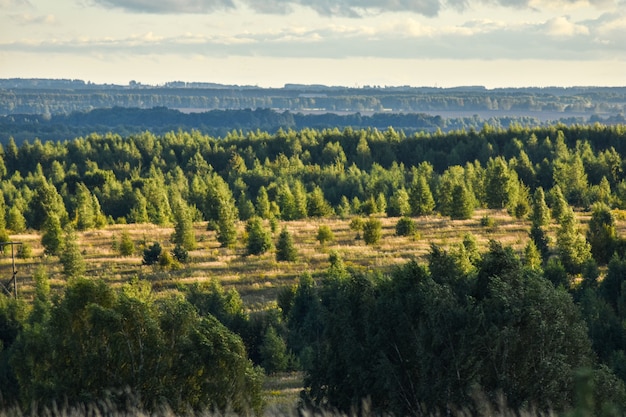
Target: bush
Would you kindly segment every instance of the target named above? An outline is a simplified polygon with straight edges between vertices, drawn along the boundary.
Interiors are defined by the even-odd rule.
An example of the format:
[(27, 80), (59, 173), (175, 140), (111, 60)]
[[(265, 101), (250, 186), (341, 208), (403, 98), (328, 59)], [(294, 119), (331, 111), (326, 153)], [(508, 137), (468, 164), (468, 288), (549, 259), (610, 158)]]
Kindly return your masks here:
[(414, 221), (408, 217), (402, 217), (397, 221), (395, 228), (397, 236), (409, 236), (415, 233), (416, 226)]
[(382, 236), (382, 225), (381, 221), (375, 218), (371, 218), (365, 222), (363, 230), (363, 238), (366, 244), (371, 245), (378, 243)]
[(332, 242), (335, 238), (333, 233), (329, 226), (325, 225), (320, 225), (318, 229), (318, 232), (316, 238), (322, 245), (326, 244), (328, 242)]
[(185, 263), (189, 262), (189, 255), (187, 249), (180, 245), (176, 245), (174, 249), (172, 251), (172, 255), (176, 261), (180, 262), (181, 263)]
[(145, 265), (153, 265), (158, 262), (161, 255), (162, 250), (161, 246), (158, 242), (154, 242), (151, 246), (144, 249), (143, 253), (143, 257), (142, 264)]
[(135, 250), (135, 246), (128, 232), (124, 231), (121, 236), (119, 244), (116, 246), (119, 251), (120, 255), (125, 256), (130, 256), (134, 254)]

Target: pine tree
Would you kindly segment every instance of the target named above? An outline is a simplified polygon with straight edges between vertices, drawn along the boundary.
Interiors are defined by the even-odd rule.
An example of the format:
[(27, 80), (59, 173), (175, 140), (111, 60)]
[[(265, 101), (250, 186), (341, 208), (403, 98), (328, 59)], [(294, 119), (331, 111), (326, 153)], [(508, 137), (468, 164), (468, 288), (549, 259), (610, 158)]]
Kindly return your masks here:
[(542, 257), (538, 249), (533, 240), (530, 240), (526, 246), (524, 250), (524, 258), (526, 266), (531, 269), (536, 270), (540, 270), (543, 262)]
[(335, 238), (334, 234), (331, 229), (328, 225), (321, 225), (318, 227), (318, 231), (315, 239), (319, 241), (321, 245), (325, 245), (328, 242), (332, 242)]
[(276, 245), (276, 261), (284, 261), (291, 262), (296, 261), (297, 257), (297, 251), (293, 242), (292, 236), (289, 232), (285, 226), (281, 232), (279, 236), (278, 241)]
[(175, 201), (173, 214), (175, 223), (174, 228), (174, 233), (172, 237), (173, 243), (181, 246), (187, 250), (192, 250), (196, 248), (196, 240), (193, 225), (191, 210), (185, 202), (179, 196)]
[(15, 233), (23, 233), (26, 229), (26, 220), (23, 215), (21, 211), (18, 207), (14, 205), (9, 210), (7, 220), (7, 227)]
[(580, 273), (585, 262), (591, 259), (591, 247), (580, 232), (578, 222), (575, 217), (573, 210), (569, 206), (561, 217), (559, 229), (557, 231), (557, 246), (561, 261), (568, 272), (574, 274)]
[(333, 213), (333, 209), (325, 198), (322, 189), (317, 185), (307, 197), (308, 211), (309, 217), (323, 217), (331, 215)]
[(68, 227), (65, 233), (65, 240), (59, 257), (62, 265), (64, 275), (69, 278), (76, 278), (82, 276), (85, 271), (85, 263), (77, 241), (76, 232), (70, 227)]
[(546, 204), (544, 191), (542, 187), (538, 187), (535, 191), (533, 195), (531, 212), (530, 219), (533, 225), (540, 227), (549, 224), (550, 220), (550, 210)]
[(409, 202), (411, 209), (411, 213), (416, 216), (426, 215), (431, 214), (435, 207), (435, 204), (433, 196), (427, 181), (423, 176), (418, 176), (414, 181), (409, 192)]
[(222, 247), (230, 247), (234, 245), (236, 241), (237, 235), (236, 223), (237, 219), (237, 212), (235, 207), (227, 202), (221, 202), (219, 206), (217, 225), (217, 239)]
[(473, 202), (473, 197), (464, 185), (456, 185), (453, 190), (452, 198), (452, 202), (450, 210), (450, 215), (452, 219), (462, 220), (469, 219), (472, 217), (474, 211)]
[(618, 241), (615, 225), (615, 219), (610, 209), (606, 204), (600, 203), (596, 203), (593, 207), (592, 215), (589, 224), (587, 234), (587, 240), (590, 245), (592, 255), (598, 265), (605, 265), (609, 262), (615, 251)]
[(63, 231), (59, 217), (55, 214), (51, 214), (45, 221), (42, 228), (42, 235), (41, 242), (44, 249), (44, 253), (50, 255), (59, 255), (61, 249), (63, 245)]
[(76, 184), (76, 191), (74, 199), (74, 214), (77, 230), (87, 230), (95, 227), (95, 216), (92, 197), (91, 193), (87, 187), (82, 183)]
[(550, 194), (551, 205), (552, 215), (553, 219), (560, 221), (561, 216), (566, 212), (569, 207), (567, 202), (563, 194), (559, 185), (557, 184), (551, 189)]
[(264, 219), (268, 219), (272, 217), (271, 208), (269, 197), (266, 188), (263, 186), (261, 186), (258, 192), (255, 205), (256, 213), (258, 216)]
[(246, 225), (246, 230), (248, 235), (247, 252), (250, 255), (259, 255), (268, 251), (272, 247), (271, 234), (263, 225), (262, 218), (255, 216), (248, 221)]

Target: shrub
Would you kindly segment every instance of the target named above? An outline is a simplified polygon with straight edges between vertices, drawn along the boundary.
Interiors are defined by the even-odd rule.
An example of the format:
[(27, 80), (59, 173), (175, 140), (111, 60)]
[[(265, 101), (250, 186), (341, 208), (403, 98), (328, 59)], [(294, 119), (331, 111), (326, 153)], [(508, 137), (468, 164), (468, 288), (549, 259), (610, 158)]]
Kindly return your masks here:
[(294, 245), (291, 235), (286, 228), (283, 228), (280, 234), (276, 247), (276, 261), (285, 261), (292, 262), (297, 259), (297, 251)]
[(316, 240), (317, 240), (323, 245), (334, 240), (334, 234), (328, 225), (320, 225), (317, 233)]
[(154, 242), (151, 246), (144, 249), (143, 253), (143, 257), (142, 264), (145, 265), (153, 265), (158, 262), (161, 255), (162, 250), (161, 246), (158, 242)]
[(366, 244), (371, 245), (375, 244), (379, 241), (382, 236), (382, 225), (381, 221), (375, 218), (371, 218), (365, 222), (363, 230), (363, 238)]
[(135, 250), (135, 246), (128, 232), (124, 231), (121, 236), (119, 244), (116, 246), (119, 251), (120, 255), (125, 256), (130, 256), (134, 254)]
[(411, 218), (407, 217), (402, 217), (397, 221), (395, 228), (397, 236), (409, 236), (414, 234), (416, 227), (415, 223)]
[(272, 246), (271, 233), (263, 226), (262, 219), (256, 216), (249, 220), (246, 226), (246, 231), (248, 235), (247, 252), (250, 255), (259, 255), (269, 250)]

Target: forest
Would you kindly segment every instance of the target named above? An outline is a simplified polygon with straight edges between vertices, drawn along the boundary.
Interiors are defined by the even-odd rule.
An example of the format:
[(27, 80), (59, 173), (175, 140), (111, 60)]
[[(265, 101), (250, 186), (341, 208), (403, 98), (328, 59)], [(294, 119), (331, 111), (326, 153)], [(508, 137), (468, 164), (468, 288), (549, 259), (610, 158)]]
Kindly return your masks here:
[[(302, 378), (299, 406), (347, 413), (368, 410), (381, 415), (485, 414), (485, 408), (507, 407), (514, 412), (567, 413), (602, 416), (623, 415), (626, 402), (626, 283), (626, 164), (626, 125), (581, 124), (528, 127), (513, 123), (507, 129), (486, 124), (479, 129), (409, 133), (391, 128), (232, 130), (222, 137), (181, 129), (158, 134), (147, 130), (135, 134), (93, 133), (66, 140), (8, 139), (0, 151), (0, 233), (3, 241), (26, 240), (16, 249), (19, 260), (32, 262), (20, 296), (0, 295), (0, 388), (3, 406), (33, 411), (62, 400), (67, 404), (106, 403), (115, 408), (155, 410), (166, 404), (177, 413), (206, 410), (260, 415), (264, 410), (263, 380), (282, 372), (299, 372)], [(305, 255), (295, 228), (304, 224), (315, 233), (315, 254), (323, 266), (298, 269), (290, 281), (274, 289), (273, 298), (253, 302), (221, 275), (185, 276), (194, 266), (206, 268), (222, 257), (252, 265), (271, 258), (271, 269), (289, 268)], [(135, 227), (144, 234), (142, 243), (123, 233), (107, 246), (121, 257), (139, 253), (141, 271), (110, 284), (116, 273), (89, 264), (89, 253), (105, 251), (80, 242), (114, 227)], [(382, 252), (388, 224), (399, 243), (392, 253), (418, 240), (427, 247), (421, 255), (361, 265), (348, 257), (356, 248), (347, 243), (328, 249), (337, 233), (351, 234), (351, 242)], [(436, 243), (425, 238), (431, 222), (449, 222), (458, 235)], [(521, 229), (515, 241), (496, 231), (501, 218)], [(199, 248), (211, 245), (211, 259), (200, 259)], [(250, 280), (267, 280), (267, 270), (252, 272)], [(461, 226), (472, 223), (474, 232), (460, 234)], [(11, 262), (6, 247), (3, 262)], [(172, 230), (167, 238), (158, 230)]]

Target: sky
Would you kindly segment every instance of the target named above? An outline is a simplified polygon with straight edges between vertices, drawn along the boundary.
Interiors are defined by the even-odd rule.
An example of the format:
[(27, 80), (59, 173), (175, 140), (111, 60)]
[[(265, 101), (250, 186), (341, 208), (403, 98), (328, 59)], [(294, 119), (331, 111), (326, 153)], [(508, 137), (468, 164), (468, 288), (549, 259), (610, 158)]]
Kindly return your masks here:
[(126, 85), (131, 81), (154, 85), (171, 81), (206, 82), (279, 88), (288, 83), (346, 86), (434, 86), (443, 87), (481, 85), (488, 87), (583, 86), (626, 86), (626, 0), (0, 0), (0, 78), (60, 78)]

